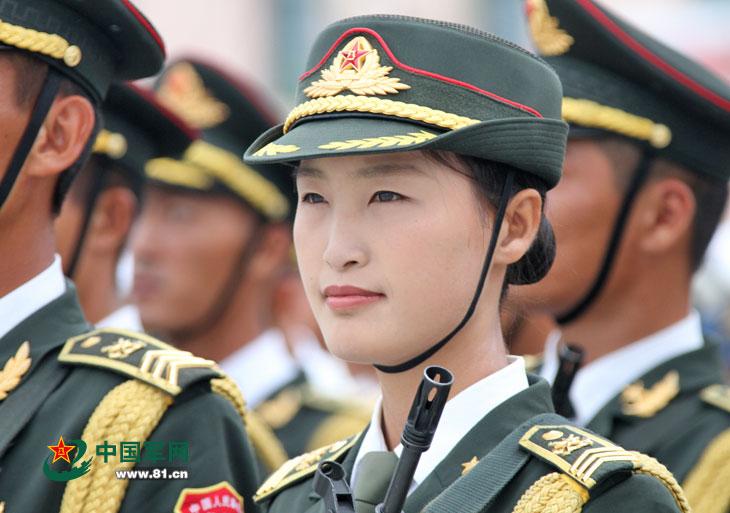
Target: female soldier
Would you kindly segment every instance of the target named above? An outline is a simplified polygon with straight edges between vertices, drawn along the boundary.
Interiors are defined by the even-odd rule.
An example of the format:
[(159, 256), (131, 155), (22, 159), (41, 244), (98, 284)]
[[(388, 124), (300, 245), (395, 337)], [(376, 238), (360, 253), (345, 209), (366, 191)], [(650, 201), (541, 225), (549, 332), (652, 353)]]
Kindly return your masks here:
[(552, 233), (542, 213), (545, 192), (559, 180), (567, 130), (560, 118), (561, 87), (555, 74), (545, 63), (515, 45), (470, 28), (434, 21), (388, 16), (365, 16), (334, 23), (319, 36), (310, 57), (310, 69), (301, 76), (296, 105), (283, 124), (263, 134), (245, 154), (249, 163), (299, 162), (296, 174), (299, 202), (294, 229), (295, 245), (307, 295), (330, 351), (344, 360), (375, 365), (383, 393), (366, 433), (289, 461), (262, 486), (256, 498), (274, 512), (325, 511), (323, 503), (313, 491), (312, 476), (320, 460), (340, 461), (350, 477), (358, 512), (372, 511), (383, 498), (412, 398), (425, 366), (436, 363), (454, 371), (455, 381), (432, 445), (418, 464), (404, 511), (535, 511), (548, 506), (566, 511), (675, 511), (686, 506), (680, 489), (662, 466), (641, 454), (629, 452), (552, 414), (547, 383), (525, 375), (523, 360), (506, 354), (499, 323), (499, 304), (507, 285), (532, 283), (546, 274), (554, 253)]

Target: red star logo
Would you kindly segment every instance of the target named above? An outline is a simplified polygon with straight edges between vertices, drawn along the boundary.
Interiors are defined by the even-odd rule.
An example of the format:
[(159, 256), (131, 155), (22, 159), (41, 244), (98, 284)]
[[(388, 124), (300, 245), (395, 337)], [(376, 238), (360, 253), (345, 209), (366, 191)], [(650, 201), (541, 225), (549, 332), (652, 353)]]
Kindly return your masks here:
[(57, 445), (53, 446), (46, 446), (54, 453), (54, 457), (51, 463), (55, 463), (57, 460), (62, 459), (69, 463), (71, 463), (69, 456), (70, 451), (76, 448), (76, 446), (70, 445), (66, 445), (64, 441), (62, 436), (61, 436)]
[(363, 49), (360, 45), (360, 41), (356, 41), (354, 46), (349, 50), (345, 49), (340, 52), (343, 58), (342, 62), (340, 64), (340, 71), (343, 71), (349, 68), (355, 69), (356, 71), (360, 71), (365, 56), (370, 53), (370, 50)]

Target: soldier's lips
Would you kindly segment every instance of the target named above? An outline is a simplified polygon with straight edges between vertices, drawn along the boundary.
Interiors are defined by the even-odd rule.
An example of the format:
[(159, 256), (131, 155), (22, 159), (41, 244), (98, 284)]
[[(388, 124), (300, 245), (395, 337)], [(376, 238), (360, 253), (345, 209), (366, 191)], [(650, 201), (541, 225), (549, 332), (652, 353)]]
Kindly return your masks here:
[(353, 286), (347, 285), (342, 286), (330, 286), (324, 289), (323, 293), (327, 306), (336, 311), (350, 310), (369, 305), (385, 298), (384, 294)]

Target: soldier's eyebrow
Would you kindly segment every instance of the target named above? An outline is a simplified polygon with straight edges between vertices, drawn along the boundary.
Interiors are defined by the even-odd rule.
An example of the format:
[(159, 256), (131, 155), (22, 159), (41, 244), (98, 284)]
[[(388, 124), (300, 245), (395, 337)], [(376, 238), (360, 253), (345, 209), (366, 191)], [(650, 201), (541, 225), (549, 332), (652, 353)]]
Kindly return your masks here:
[(294, 178), (302, 177), (319, 178), (323, 178), (323, 172), (318, 168), (305, 164), (301, 164), (295, 168), (293, 172)]
[[(355, 175), (359, 178), (372, 178), (387, 175), (421, 173), (424, 171), (413, 164), (394, 162), (392, 163), (384, 163), (367, 166), (358, 169)], [(303, 164), (294, 169), (294, 177), (323, 178), (324, 173), (321, 169), (307, 164)]]

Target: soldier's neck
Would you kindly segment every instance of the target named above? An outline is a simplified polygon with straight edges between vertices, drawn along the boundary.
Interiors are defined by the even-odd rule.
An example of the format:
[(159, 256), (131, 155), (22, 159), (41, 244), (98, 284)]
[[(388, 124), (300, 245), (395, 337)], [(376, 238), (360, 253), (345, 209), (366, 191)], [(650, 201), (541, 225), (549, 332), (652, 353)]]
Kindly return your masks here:
[(3, 297), (42, 272), (52, 264), (55, 251), (53, 230), (50, 223), (40, 223), (32, 216), (24, 222), (0, 221), (0, 297)]
[(602, 294), (592, 306), (577, 319), (568, 325), (561, 326), (563, 340), (567, 343), (576, 344), (583, 347), (586, 351), (584, 365), (634, 342), (638, 341), (685, 318), (690, 311), (691, 306), (688, 282), (684, 283), (668, 274), (662, 279), (649, 279), (621, 289), (615, 293)]
[(198, 356), (219, 362), (232, 354), (239, 349), (255, 339), (270, 327), (270, 317), (260, 309), (262, 304), (269, 304), (260, 296), (261, 302), (256, 302), (255, 298), (247, 298), (234, 300), (220, 319), (207, 330), (185, 338), (172, 337), (170, 341), (180, 348), (189, 351)]
[(423, 375), (423, 371), (427, 366), (437, 364), (451, 371), (454, 376), (454, 382), (450, 394), (450, 399), (472, 385), (507, 365), (507, 355), (499, 325), (496, 321), (492, 326), (486, 326), (482, 323), (475, 326), (471, 321), (465, 329), (456, 336), (443, 348), (427, 361), (415, 368), (401, 373), (389, 374), (377, 371), (383, 397), (382, 408), (382, 428), (387, 446), (391, 450), (399, 444), (401, 434), (417, 389)]

